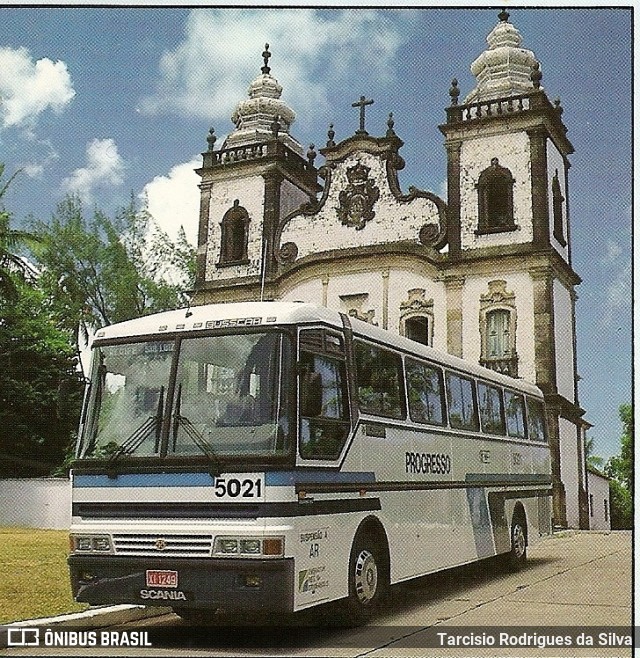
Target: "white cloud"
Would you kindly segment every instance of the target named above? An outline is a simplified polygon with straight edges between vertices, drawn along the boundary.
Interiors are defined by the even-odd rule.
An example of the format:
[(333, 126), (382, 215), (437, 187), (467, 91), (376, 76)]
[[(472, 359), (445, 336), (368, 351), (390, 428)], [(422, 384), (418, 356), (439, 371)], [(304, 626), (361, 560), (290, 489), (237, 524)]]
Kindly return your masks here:
[(61, 61), (54, 62), (46, 57), (34, 62), (27, 48), (0, 48), (0, 115), (3, 127), (18, 126), (29, 126), (43, 112), (49, 108), (57, 112), (61, 111), (72, 99), (75, 95), (70, 76), (65, 63)]
[(616, 263), (622, 254), (622, 248), (619, 242), (615, 241), (611, 239), (608, 239), (606, 244), (605, 251), (602, 256), (600, 260), (601, 264), (607, 265)]
[(148, 210), (160, 228), (175, 240), (181, 226), (184, 228), (187, 239), (196, 247), (198, 229), (200, 192), (198, 186), (200, 179), (194, 170), (202, 165), (202, 160), (200, 156), (191, 161), (174, 166), (169, 172), (167, 176), (157, 176), (145, 186), (141, 195), (148, 200)]
[[(630, 319), (632, 303), (632, 259), (629, 257), (627, 261), (622, 263), (612, 271), (608, 282), (604, 287), (604, 307), (600, 322), (601, 326), (608, 328), (615, 325), (620, 322), (626, 322)], [(622, 314), (623, 319), (619, 319)]]
[(87, 166), (75, 170), (71, 175), (63, 181), (62, 186), (64, 191), (76, 193), (86, 202), (92, 202), (96, 188), (117, 186), (123, 183), (124, 162), (119, 154), (115, 141), (111, 138), (105, 139), (95, 139), (88, 143), (86, 151)]
[(160, 77), (155, 93), (141, 100), (140, 111), (154, 114), (167, 113), (228, 121), (236, 103), (246, 97), (248, 84), (259, 74), (262, 63), (261, 54), (265, 42), (270, 43), (273, 56), (270, 62), (272, 73), (284, 87), (283, 97), (301, 117), (313, 108), (315, 113), (329, 110), (334, 90), (370, 76), (379, 81), (390, 77), (396, 68), (390, 65), (398, 54), (411, 26), (411, 12), (379, 12), (360, 9), (326, 11), (293, 9), (283, 10), (254, 10), (220, 9), (192, 11), (187, 20), (184, 40), (175, 49), (164, 54), (160, 63)]

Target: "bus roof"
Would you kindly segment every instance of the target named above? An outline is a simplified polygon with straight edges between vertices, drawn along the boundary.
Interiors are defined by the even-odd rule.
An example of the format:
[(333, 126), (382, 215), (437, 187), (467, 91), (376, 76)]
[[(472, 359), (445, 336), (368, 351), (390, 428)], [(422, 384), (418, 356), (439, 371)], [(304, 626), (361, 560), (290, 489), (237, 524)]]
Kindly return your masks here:
[[(201, 305), (149, 315), (105, 327), (95, 332), (94, 339), (100, 341), (117, 339), (180, 333), (210, 329), (264, 327), (299, 324), (320, 323), (339, 328), (343, 327), (342, 314), (335, 310), (303, 302), (241, 302)], [(521, 379), (514, 379), (483, 367), (473, 362), (459, 358), (354, 318), (349, 318), (355, 335), (381, 342), (399, 350), (423, 356), (435, 362), (508, 387), (520, 389), (525, 392), (542, 397), (541, 391), (534, 385)]]

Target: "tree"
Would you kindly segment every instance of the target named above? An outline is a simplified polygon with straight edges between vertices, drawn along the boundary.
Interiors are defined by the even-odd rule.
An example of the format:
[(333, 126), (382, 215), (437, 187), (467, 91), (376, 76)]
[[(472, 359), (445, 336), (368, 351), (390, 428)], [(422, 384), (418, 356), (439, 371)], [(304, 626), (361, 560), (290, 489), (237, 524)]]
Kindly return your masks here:
[(595, 443), (593, 438), (591, 437), (585, 439), (585, 456), (587, 467), (590, 467), (597, 471), (601, 471), (604, 465), (604, 459), (601, 457), (595, 454)]
[(88, 219), (78, 196), (69, 195), (60, 203), (50, 222), (35, 222), (34, 226), (41, 243), (35, 253), (42, 270), (42, 282), (51, 299), (60, 324), (77, 338), (76, 345), (80, 350), (92, 330), (103, 326), (154, 312), (176, 308), (186, 303), (184, 291), (192, 285), (195, 268), (195, 253), (182, 232), (176, 244), (156, 224), (145, 206), (138, 208), (134, 199), (112, 219), (97, 208)]
[[(74, 349), (66, 332), (57, 328), (52, 320), (45, 293), (30, 284), (18, 281), (15, 285), (16, 296), (10, 300), (0, 298), (0, 476), (19, 476), (48, 475), (61, 463), (73, 442), (78, 423), (83, 384), (74, 356)], [(60, 405), (58, 392), (62, 389), (68, 391), (66, 405)]]
[(629, 492), (633, 493), (633, 445), (634, 441), (633, 410), (631, 404), (622, 404), (619, 409), (619, 415), (623, 428), (621, 439), (621, 449), (620, 454), (611, 458), (608, 462), (606, 471), (608, 476), (615, 479), (621, 483)]
[(633, 409), (630, 404), (622, 404), (619, 409), (619, 414), (623, 428), (621, 439), (621, 449), (620, 454), (609, 459), (605, 468), (605, 472), (610, 479), (611, 524), (613, 529), (628, 529), (632, 528), (633, 514), (633, 446), (634, 440)]
[(17, 299), (19, 294), (16, 279), (24, 276), (29, 272), (29, 267), (25, 260), (19, 255), (19, 251), (23, 248), (33, 244), (36, 238), (33, 234), (20, 230), (11, 228), (10, 224), (12, 216), (4, 207), (3, 200), (7, 190), (16, 175), (11, 176), (7, 182), (1, 183), (4, 172), (4, 165), (0, 163), (0, 297), (13, 301)]

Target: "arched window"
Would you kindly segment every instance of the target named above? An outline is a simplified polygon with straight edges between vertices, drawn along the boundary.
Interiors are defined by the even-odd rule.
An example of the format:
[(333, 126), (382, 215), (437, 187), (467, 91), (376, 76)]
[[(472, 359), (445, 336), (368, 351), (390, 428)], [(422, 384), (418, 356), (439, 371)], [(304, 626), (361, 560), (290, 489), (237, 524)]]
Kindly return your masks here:
[(552, 182), (552, 199), (553, 221), (553, 234), (555, 238), (562, 246), (566, 246), (566, 242), (564, 229), (563, 210), (563, 204), (565, 200), (562, 194), (559, 179), (558, 170), (556, 170)]
[(498, 158), (492, 158), (490, 166), (480, 174), (477, 185), (478, 195), (478, 228), (475, 234), (480, 234), (511, 231), (517, 228), (514, 222), (513, 209), (513, 190), (514, 180), (509, 169), (499, 165)]
[(239, 200), (236, 199), (232, 208), (227, 211), (222, 219), (221, 228), (221, 248), (219, 265), (228, 265), (243, 264), (248, 262), (248, 240), (249, 216), (245, 208), (239, 205)]

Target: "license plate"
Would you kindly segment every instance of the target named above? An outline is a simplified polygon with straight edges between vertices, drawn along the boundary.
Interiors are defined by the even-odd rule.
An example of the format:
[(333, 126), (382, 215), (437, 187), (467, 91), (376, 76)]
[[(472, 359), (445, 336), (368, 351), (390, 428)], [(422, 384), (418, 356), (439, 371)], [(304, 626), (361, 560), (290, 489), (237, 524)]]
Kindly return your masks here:
[(177, 588), (178, 584), (178, 572), (170, 570), (146, 570), (146, 585), (148, 586)]

